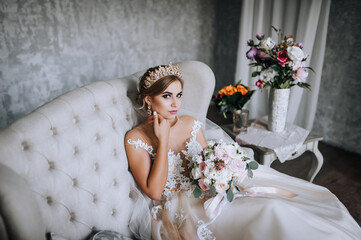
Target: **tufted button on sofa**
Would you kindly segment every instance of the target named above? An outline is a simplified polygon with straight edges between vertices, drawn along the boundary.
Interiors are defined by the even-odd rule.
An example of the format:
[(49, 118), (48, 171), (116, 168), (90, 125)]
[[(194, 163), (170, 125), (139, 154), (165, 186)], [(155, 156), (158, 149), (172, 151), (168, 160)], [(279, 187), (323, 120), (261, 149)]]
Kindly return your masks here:
[[(67, 239), (85, 239), (92, 231), (107, 230), (115, 231), (129, 237), (135, 237), (127, 226), (135, 205), (131, 190), (137, 187), (129, 170), (124, 145), (124, 134), (140, 122), (144, 117), (135, 104), (136, 94), (136, 86), (144, 70), (123, 78), (96, 82), (79, 88), (65, 94), (40, 107), (26, 116), (0, 131), (0, 239), (45, 239), (47, 232), (55, 233)], [(195, 61), (179, 62), (184, 78), (184, 98), (181, 113), (190, 114), (201, 121), (205, 122), (207, 110), (214, 88), (214, 75), (208, 66), (203, 63)]]

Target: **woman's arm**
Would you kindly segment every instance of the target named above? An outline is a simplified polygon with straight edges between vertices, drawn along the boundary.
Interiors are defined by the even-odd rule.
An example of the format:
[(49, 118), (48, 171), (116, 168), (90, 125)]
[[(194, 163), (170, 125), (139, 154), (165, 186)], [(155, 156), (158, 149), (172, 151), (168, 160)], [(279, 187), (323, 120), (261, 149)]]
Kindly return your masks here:
[[(156, 156), (152, 164), (149, 154), (147, 151), (143, 149), (127, 144), (126, 145), (126, 150), (130, 169), (137, 183), (144, 193), (145, 192), (152, 200), (160, 200), (162, 196), (166, 182), (168, 174), (168, 149), (169, 131), (170, 127), (168, 121), (162, 118), (161, 116), (155, 115), (154, 118), (154, 132), (158, 140), (158, 146)], [(129, 139), (133, 139), (132, 132), (126, 135), (125, 139), (126, 143)]]

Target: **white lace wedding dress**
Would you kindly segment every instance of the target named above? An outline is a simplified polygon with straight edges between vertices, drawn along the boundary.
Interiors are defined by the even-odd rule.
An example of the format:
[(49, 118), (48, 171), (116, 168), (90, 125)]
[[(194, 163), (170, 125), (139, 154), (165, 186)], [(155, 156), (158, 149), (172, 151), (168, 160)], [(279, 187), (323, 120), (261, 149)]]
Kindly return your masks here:
[[(279, 194), (270, 194), (260, 193), (244, 195), (222, 206), (218, 217), (211, 219), (206, 216), (203, 204), (207, 199), (195, 199), (192, 194), (191, 180), (184, 173), (182, 162), (192, 155), (197, 154), (202, 150), (201, 145), (196, 141), (196, 136), (201, 126), (200, 122), (195, 121), (190, 137), (186, 144), (186, 149), (180, 153), (176, 153), (170, 150), (168, 154), (169, 172), (165, 189), (161, 201), (146, 202), (140, 193), (137, 206), (129, 226), (138, 238), (147, 239), (165, 239), (218, 239), (273, 240), (322, 239), (332, 240), (361, 239), (361, 228), (352, 217), (342, 203), (326, 188), (278, 172), (268, 167), (260, 166), (254, 173), (254, 177), (245, 181), (246, 186), (285, 190), (298, 195), (294, 197), (286, 197)], [(155, 155), (152, 147), (139, 140), (129, 140), (128, 143), (147, 150), (153, 159)], [(252, 152), (245, 148), (249, 157), (253, 157)], [(151, 222), (151, 226), (147, 223)]]

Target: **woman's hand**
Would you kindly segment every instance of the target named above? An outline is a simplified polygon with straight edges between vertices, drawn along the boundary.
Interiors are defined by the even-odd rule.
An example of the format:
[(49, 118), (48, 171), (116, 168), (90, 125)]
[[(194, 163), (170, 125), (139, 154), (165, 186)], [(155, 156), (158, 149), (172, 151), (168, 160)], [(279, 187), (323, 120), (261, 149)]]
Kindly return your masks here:
[(157, 112), (154, 112), (153, 115), (153, 123), (155, 136), (158, 138), (159, 143), (162, 143), (168, 145), (167, 143), (168, 143), (170, 128), (170, 124), (168, 120), (163, 118), (162, 116), (157, 114)]

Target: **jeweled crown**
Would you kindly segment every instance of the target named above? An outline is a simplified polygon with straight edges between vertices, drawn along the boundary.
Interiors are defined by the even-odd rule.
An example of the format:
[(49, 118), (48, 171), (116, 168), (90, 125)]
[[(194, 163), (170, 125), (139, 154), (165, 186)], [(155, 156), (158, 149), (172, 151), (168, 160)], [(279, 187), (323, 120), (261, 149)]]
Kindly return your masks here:
[(146, 77), (144, 84), (144, 88), (147, 89), (152, 86), (155, 82), (161, 78), (166, 76), (173, 75), (178, 77), (182, 79), (182, 73), (179, 67), (180, 66), (174, 66), (170, 64), (169, 65), (163, 66), (159, 66), (156, 70), (152, 71), (149, 72), (149, 76)]

